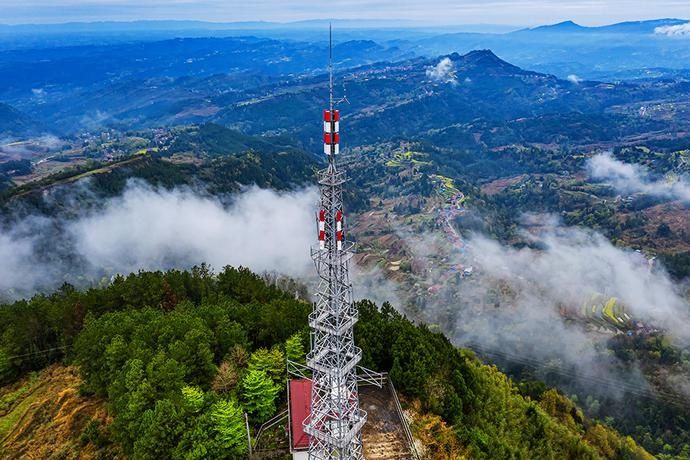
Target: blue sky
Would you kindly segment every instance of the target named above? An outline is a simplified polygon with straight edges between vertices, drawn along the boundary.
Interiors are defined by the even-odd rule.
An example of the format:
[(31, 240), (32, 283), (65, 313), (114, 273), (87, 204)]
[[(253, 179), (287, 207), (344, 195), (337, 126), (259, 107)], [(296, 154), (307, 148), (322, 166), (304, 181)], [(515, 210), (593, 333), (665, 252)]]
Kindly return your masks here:
[(690, 18), (690, 0), (454, 0), (342, 0), (318, 1), (296, 0), (50, 0), (0, 0), (0, 23), (47, 23), (75, 21), (157, 19), (184, 19), (218, 21), (289, 21), (318, 18), (369, 19), (401, 19), (440, 24), (494, 24), (535, 25), (571, 19), (586, 25), (597, 25), (621, 21), (668, 17)]

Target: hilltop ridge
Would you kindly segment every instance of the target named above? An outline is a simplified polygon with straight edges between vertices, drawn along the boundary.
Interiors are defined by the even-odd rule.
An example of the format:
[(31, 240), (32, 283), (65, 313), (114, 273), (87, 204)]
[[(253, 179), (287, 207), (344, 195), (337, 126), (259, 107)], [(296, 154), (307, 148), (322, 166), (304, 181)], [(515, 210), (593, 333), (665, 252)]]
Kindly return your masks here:
[[(97, 458), (114, 458), (117, 451), (136, 458), (176, 458), (203, 451), (198, 458), (243, 459), (247, 450), (243, 411), (249, 412), (252, 433), (284, 405), (285, 356), (303, 361), (310, 305), (247, 270), (228, 267), (216, 276), (200, 266), (191, 272), (141, 272), (116, 279), (110, 285), (81, 292), (66, 286), (52, 296), (36, 296), (30, 301), (3, 306), (3, 333), (21, 322), (40, 320), (43, 328), (16, 337), (5, 334), (0, 351), (15, 350), (42, 340), (44, 347), (67, 342), (83, 380), (80, 397), (75, 387), (79, 382), (72, 369), (53, 365), (37, 377), (1, 391), (13, 399), (12, 409), (0, 418), (0, 426), (12, 440), (2, 453), (18, 455), (30, 448), (49, 453), (74, 451), (77, 441), (88, 447), (85, 458), (95, 451)], [(445, 336), (412, 323), (386, 303), (381, 307), (361, 300), (355, 334), (366, 367), (388, 372), (403, 396), (412, 417), (412, 433), (422, 441), (426, 459), (447, 455), (486, 458), (527, 457), (532, 458), (651, 459), (643, 449), (606, 426), (587, 419), (576, 405), (562, 394), (544, 387), (519, 387), (494, 367), (483, 365), (472, 352), (455, 348)], [(58, 354), (48, 357), (24, 357), (3, 370), (5, 382), (31, 369), (39, 370), (62, 357)], [(25, 395), (48, 384), (62, 389), (40, 395), (60, 394), (56, 404), (40, 403), (47, 411), (38, 410)], [(285, 449), (286, 436), (279, 426), (271, 450)], [(48, 428), (59, 433), (48, 438), (57, 444), (47, 446), (38, 437)], [(107, 418), (99, 398), (107, 399)], [(57, 337), (44, 335), (47, 330), (59, 331)], [(79, 416), (77, 408), (92, 407)]]

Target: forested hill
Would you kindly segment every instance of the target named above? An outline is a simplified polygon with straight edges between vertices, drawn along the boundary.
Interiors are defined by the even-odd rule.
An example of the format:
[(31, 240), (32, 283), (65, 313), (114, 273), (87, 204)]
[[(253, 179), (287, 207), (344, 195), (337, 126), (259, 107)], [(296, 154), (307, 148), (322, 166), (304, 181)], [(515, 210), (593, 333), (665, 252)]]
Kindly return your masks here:
[[(304, 290), (289, 281), (282, 281), (283, 290), (245, 269), (227, 268), (215, 275), (203, 266), (187, 272), (144, 272), (114, 279), (108, 286), (80, 291), (66, 285), (56, 292), (0, 307), (0, 374), (4, 385), (59, 361), (78, 366), (83, 379), (82, 393), (94, 403), (105, 399), (108, 416), (73, 425), (87, 427), (73, 435), (94, 458), (111, 458), (122, 455), (134, 458), (246, 458), (243, 412), (248, 412), (253, 431), (285, 404), (285, 356), (301, 361), (307, 347), (309, 302), (294, 298), (296, 289), (304, 299)], [(559, 392), (536, 385), (517, 385), (494, 367), (483, 365), (472, 352), (456, 348), (441, 334), (414, 324), (386, 304), (381, 308), (362, 300), (355, 337), (364, 354), (362, 365), (389, 373), (415, 418), (412, 432), (424, 442), (427, 458), (612, 458), (641, 459), (652, 458), (630, 438), (623, 438), (610, 428), (585, 418), (579, 408)], [(18, 385), (1, 391), (0, 436), (7, 438), (22, 418)], [(1, 454), (13, 458), (16, 454), (6, 445)], [(50, 455), (56, 455), (61, 446), (47, 447)]]
[(0, 133), (6, 136), (9, 135), (15, 136), (22, 135), (36, 134), (42, 131), (40, 124), (27, 115), (8, 105), (0, 102)]
[[(320, 166), (320, 159), (301, 149), (289, 140), (279, 137), (246, 136), (236, 131), (214, 124), (176, 128), (168, 149), (161, 151), (156, 148), (144, 149), (140, 152), (132, 151), (129, 155), (110, 161), (91, 161), (76, 165), (57, 168), (51, 173), (41, 177), (36, 177), (18, 186), (10, 182), (4, 189), (3, 180), (10, 181), (11, 177), (5, 177), (2, 170), (17, 169), (17, 163), (27, 169), (23, 174), (31, 174), (33, 166), (16, 162), (6, 163), (4, 168), (0, 166), (0, 217), (29, 212), (51, 216), (64, 215), (69, 216), (91, 206), (98, 206), (103, 198), (121, 195), (130, 180), (141, 180), (155, 187), (170, 188), (188, 186), (203, 190), (216, 196), (237, 192), (244, 186), (255, 186), (280, 190), (285, 190), (298, 188), (310, 182), (313, 176), (313, 171)], [(79, 208), (74, 208), (71, 203), (46, 199), (44, 192), (87, 178), (95, 200), (85, 197)], [(63, 194), (71, 196), (69, 189)]]

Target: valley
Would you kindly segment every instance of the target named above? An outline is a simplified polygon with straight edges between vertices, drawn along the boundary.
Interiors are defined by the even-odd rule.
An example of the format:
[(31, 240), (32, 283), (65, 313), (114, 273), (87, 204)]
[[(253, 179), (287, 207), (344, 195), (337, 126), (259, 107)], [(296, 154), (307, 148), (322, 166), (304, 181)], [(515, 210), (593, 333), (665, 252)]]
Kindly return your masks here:
[[(504, 371), (470, 371), (446, 386), (449, 369), (429, 371), (445, 390), (403, 388), (418, 417), (415, 435), (438, 452), (506, 454), (472, 429), (494, 430), (484, 419), (455, 438), (449, 432), (458, 412), (455, 391), (474, 385), (477, 392), (488, 391), (474, 379), (504, 379), (521, 398), (505, 402), (540, 417), (535, 404), (569, 427), (575, 437), (597, 446), (605, 430), (617, 430), (660, 459), (683, 459), (690, 454), (688, 411), (690, 372), (690, 120), (687, 51), (677, 39), (642, 48), (634, 60), (620, 49), (607, 66), (592, 64), (602, 49), (641, 42), (658, 27), (674, 27), (675, 22), (586, 29), (566, 22), (549, 28), (499, 34), (414, 35), (398, 40), (347, 40), (335, 46), (337, 94), (343, 96), (341, 162), (350, 177), (345, 197), (348, 238), (356, 242), (355, 296), (390, 303), (426, 334), (439, 334)], [(285, 283), (297, 299), (309, 297), (308, 244), (314, 242), (310, 208), (315, 170), (322, 167), (320, 114), (327, 94), (324, 42), (261, 35), (254, 36), (163, 39), (146, 43), (106, 43), (0, 51), (0, 252), (8, 261), (0, 287), (0, 301), (7, 304), (57, 289), (104, 289), (130, 272), (146, 268), (179, 288), (136, 298), (137, 306), (176, 310), (183, 291), (197, 303), (206, 295), (155, 270), (188, 270), (214, 256), (219, 274), (225, 264), (244, 265), (271, 279), (273, 269), (298, 281)], [(115, 456), (121, 444), (134, 453), (133, 428), (120, 426), (118, 443), (98, 437), (111, 412), (74, 394), (80, 383), (74, 367), (50, 367), (2, 392), (12, 402), (0, 420), (8, 451), (16, 455), (39, 448), (31, 443), (47, 429), (23, 422), (47, 410), (61, 424), (59, 444)], [(568, 62), (553, 62), (553, 47), (570, 37), (575, 44), (606, 36), (610, 44), (591, 46)], [(653, 72), (653, 50), (676, 50), (677, 69), (664, 57)], [(18, 375), (50, 363), (14, 361), (7, 365)], [(16, 346), (9, 332), (0, 341), (0, 358)], [(113, 313), (127, 310), (127, 294), (112, 300)], [(65, 396), (65, 406), (45, 408), (55, 392)], [(98, 397), (105, 397), (106, 383), (92, 381)], [(381, 366), (394, 366), (382, 355), (367, 357)], [(62, 414), (74, 405), (78, 424)], [(283, 334), (265, 346), (278, 346), (288, 338)], [(245, 225), (254, 238), (238, 239)], [(47, 297), (80, 296), (68, 290)], [(618, 439), (619, 450), (636, 450)], [(240, 293), (223, 291), (243, 304)], [(245, 246), (262, 255), (248, 258)], [(516, 48), (531, 43), (530, 55)], [(163, 216), (159, 227), (149, 216)], [(262, 247), (279, 248), (265, 256)], [(559, 388), (557, 399), (546, 386)], [(173, 390), (165, 397), (178, 404)], [(220, 365), (220, 354), (209, 366)]]

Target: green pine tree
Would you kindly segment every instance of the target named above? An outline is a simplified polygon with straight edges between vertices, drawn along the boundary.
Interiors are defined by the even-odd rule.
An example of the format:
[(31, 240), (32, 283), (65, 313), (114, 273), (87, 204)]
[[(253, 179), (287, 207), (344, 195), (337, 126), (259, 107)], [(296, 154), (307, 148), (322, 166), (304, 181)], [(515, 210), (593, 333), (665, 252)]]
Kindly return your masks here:
[(279, 387), (272, 382), (270, 378), (264, 371), (256, 370), (250, 370), (242, 382), (242, 393), (245, 409), (259, 421), (264, 421), (270, 418), (274, 413), (276, 409), (275, 404), (276, 397), (279, 391)]
[(303, 364), (305, 363), (305, 352), (302, 339), (302, 333), (297, 333), (292, 336), (287, 340), (285, 345), (287, 358), (291, 361)]
[(274, 347), (269, 350), (265, 348), (261, 348), (252, 353), (249, 360), (249, 370), (261, 371), (266, 373), (271, 378), (274, 383), (284, 382), (286, 375), (285, 365), (286, 367), (285, 357), (282, 351), (278, 347)]
[(182, 391), (183, 397), (186, 404), (189, 408), (192, 413), (197, 413), (203, 408), (204, 402), (204, 394), (202, 390), (197, 387), (187, 386), (183, 386)]
[(247, 449), (246, 436), (246, 431), (242, 409), (236, 401), (232, 400), (220, 400), (211, 407), (211, 418), (213, 422), (213, 428), (216, 433), (216, 440), (221, 448), (229, 451), (239, 456), (245, 453)]

